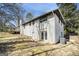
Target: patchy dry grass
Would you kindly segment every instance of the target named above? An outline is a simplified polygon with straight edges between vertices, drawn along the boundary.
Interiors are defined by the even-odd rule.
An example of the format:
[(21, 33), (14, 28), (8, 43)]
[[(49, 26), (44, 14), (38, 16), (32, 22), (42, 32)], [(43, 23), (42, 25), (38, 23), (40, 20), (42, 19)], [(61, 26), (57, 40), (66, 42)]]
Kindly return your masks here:
[[(9, 55), (14, 55), (18, 56), (19, 55), (24, 56), (22, 55), (35, 56), (79, 56), (79, 44), (75, 44), (71, 42), (68, 42), (68, 43), (64, 45), (60, 44), (52, 45), (54, 44), (44, 44), (42, 45), (38, 43), (32, 42), (32, 44), (28, 42), (27, 43), (23, 43), (23, 44), (16, 45), (16, 50), (10, 53)], [(32, 47), (32, 45), (33, 45), (33, 46)]]
[(10, 37), (14, 35), (11, 34), (6, 32), (0, 32), (0, 38)]
[[(0, 38), (3, 40), (0, 40), (0, 55), (5, 55), (9, 56), (7, 55), (16, 56), (79, 56), (79, 42), (78, 44), (79, 41), (78, 40), (72, 41), (74, 42), (69, 42), (66, 44), (65, 45), (61, 44), (43, 44), (40, 42), (36, 42), (32, 40), (31, 41), (31, 37), (18, 35), (8, 34), (2, 34), (2, 36), (0, 36)], [(8, 38), (5, 40), (1, 38), (3, 38)], [(14, 37), (16, 38), (11, 38)], [(10, 40), (9, 38), (10, 36)]]
[(67, 56), (72, 55), (77, 55), (75, 56), (79, 55), (79, 46), (75, 44), (71, 43), (65, 44), (67, 45), (57, 44), (56, 45), (50, 44), (44, 44), (46, 45), (42, 44), (44, 45), (34, 42), (26, 42), (22, 43), (19, 43), (7, 45), (6, 47), (6, 45), (2, 48), (7, 47), (5, 51), (5, 48), (4, 51), (8, 54), (6, 55), (17, 56), (23, 56), (23, 55), (27, 56), (25, 55), (30, 56), (58, 56), (59, 55), (64, 56), (67, 55), (65, 56), (69, 55)]

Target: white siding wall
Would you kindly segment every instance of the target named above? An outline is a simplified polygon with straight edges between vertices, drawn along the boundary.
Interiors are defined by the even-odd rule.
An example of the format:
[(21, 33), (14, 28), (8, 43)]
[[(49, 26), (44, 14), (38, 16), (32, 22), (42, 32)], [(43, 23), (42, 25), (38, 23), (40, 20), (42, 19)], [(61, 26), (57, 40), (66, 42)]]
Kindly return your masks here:
[(55, 43), (57, 43), (60, 39), (62, 37), (61, 32), (62, 32), (64, 38), (64, 28), (63, 24), (59, 19), (57, 15), (55, 13)]
[[(61, 31), (63, 34), (64, 37), (64, 27), (62, 22), (62, 26), (61, 24), (61, 20), (59, 24), (59, 19), (56, 14), (52, 15), (52, 14), (48, 16), (47, 19), (47, 40), (44, 41), (52, 43), (57, 43), (59, 40), (59, 35), (61, 38)], [(32, 23), (31, 25), (27, 24), (24, 26), (26, 27), (22, 26), (21, 25), (22, 30), (21, 28), (21, 33), (28, 36), (32, 36), (33, 40), (39, 40), (40, 38), (40, 30), (39, 29), (40, 25), (39, 20), (35, 20), (34, 22), (34, 26)]]
[(32, 32), (32, 26), (29, 25), (29, 24), (25, 24), (27, 25), (24, 25), (24, 35), (32, 36), (31, 30)]
[(33, 36), (34, 41), (35, 40), (39, 40), (39, 20), (36, 20), (34, 25), (33, 28), (33, 33), (34, 31)]
[(39, 40), (39, 20), (35, 20), (37, 21), (34, 21), (34, 25), (33, 26), (32, 22), (30, 26), (29, 23), (23, 26), (22, 25), (23, 29), (20, 31), (22, 31), (24, 35), (31, 36), (32, 36), (33, 40)]
[(53, 15), (49, 15), (51, 16), (48, 16), (48, 23), (47, 32), (47, 36), (48, 40), (50, 43), (54, 43), (55, 37), (55, 17)]

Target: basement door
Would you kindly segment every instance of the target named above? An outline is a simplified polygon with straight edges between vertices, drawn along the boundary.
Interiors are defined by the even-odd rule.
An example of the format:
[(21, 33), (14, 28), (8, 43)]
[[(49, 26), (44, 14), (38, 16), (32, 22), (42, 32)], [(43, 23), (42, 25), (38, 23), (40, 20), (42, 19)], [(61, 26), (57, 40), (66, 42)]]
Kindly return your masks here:
[(41, 31), (41, 40), (47, 40), (47, 31)]

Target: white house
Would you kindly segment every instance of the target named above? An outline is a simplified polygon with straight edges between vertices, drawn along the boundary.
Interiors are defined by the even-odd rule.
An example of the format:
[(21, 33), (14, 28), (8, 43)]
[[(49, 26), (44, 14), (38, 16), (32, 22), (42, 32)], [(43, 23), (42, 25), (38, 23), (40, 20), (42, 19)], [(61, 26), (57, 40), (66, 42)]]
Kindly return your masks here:
[(56, 10), (51, 11), (40, 16), (34, 18), (20, 25), (20, 34), (24, 35), (31, 36), (33, 40), (38, 41), (42, 41), (52, 43), (56, 43), (60, 42), (60, 39), (64, 38), (64, 25), (65, 23), (61, 14), (59, 10), (60, 9), (56, 9)]

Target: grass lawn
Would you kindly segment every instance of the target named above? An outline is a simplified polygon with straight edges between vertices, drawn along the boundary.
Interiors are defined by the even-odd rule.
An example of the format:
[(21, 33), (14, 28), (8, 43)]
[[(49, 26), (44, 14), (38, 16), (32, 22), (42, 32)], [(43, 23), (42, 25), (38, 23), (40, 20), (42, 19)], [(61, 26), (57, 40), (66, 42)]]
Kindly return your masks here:
[(0, 38), (4, 38), (11, 37), (14, 35), (6, 32), (0, 32)]
[[(26, 36), (15, 35), (7, 33), (3, 33), (1, 34), (0, 32), (1, 37), (0, 35), (1, 42), (0, 40), (0, 55), (5, 55), (9, 56), (7, 55), (16, 56), (76, 56), (74, 55), (79, 56), (79, 43), (74, 42), (76, 41), (72, 42), (67, 42), (69, 43), (62, 45), (64, 44), (46, 44), (48, 43), (44, 44), (39, 41), (40, 42), (36, 42), (32, 40), (31, 39), (30, 37)], [(12, 38), (13, 37), (17, 36), (16, 37), (18, 38)], [(6, 40), (3, 38), (7, 38)], [(3, 39), (4, 41), (5, 42), (2, 41)], [(10, 36), (11, 38), (9, 39)]]

